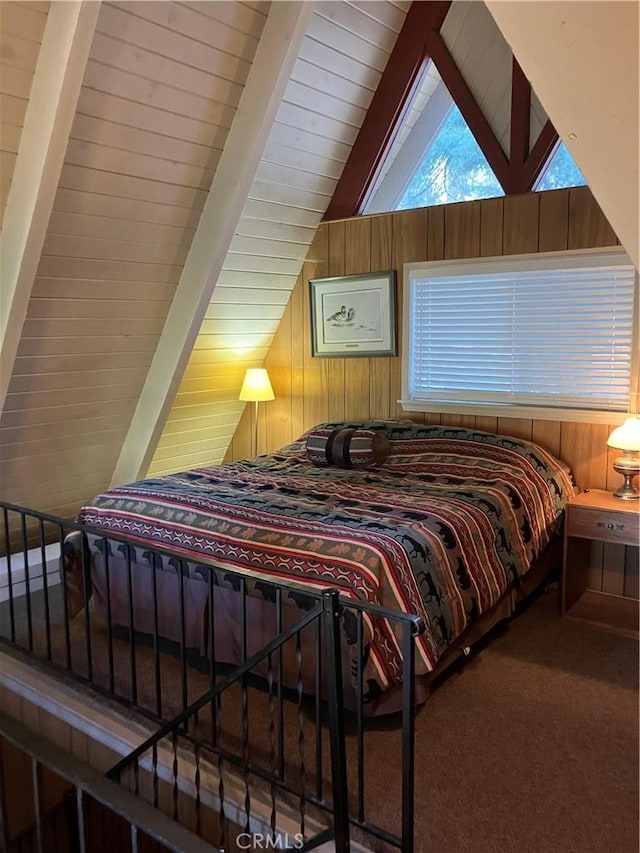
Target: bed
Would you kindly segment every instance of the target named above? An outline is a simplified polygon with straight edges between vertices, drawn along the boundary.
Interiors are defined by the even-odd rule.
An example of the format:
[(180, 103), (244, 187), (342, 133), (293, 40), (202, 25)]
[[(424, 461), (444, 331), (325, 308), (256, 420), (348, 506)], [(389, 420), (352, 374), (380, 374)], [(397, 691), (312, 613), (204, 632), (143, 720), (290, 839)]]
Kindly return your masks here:
[[(417, 642), (416, 674), (426, 682), (457, 652), (499, 619), (512, 613), (517, 600), (542, 580), (550, 561), (544, 558), (560, 539), (566, 502), (575, 491), (567, 466), (536, 444), (517, 438), (468, 429), (384, 420), (319, 424), (291, 445), (258, 458), (145, 480), (110, 490), (85, 503), (77, 520), (134, 544), (133, 598), (136, 630), (152, 631), (150, 546), (164, 547), (187, 561), (184, 572), (186, 644), (208, 655), (208, 566), (216, 566), (216, 658), (237, 663), (239, 614), (233, 579), (244, 574), (251, 593), (248, 620), (251, 634), (249, 652), (265, 640), (265, 624), (274, 624), (267, 579), (292, 585), (285, 604), (292, 614), (305, 606), (303, 588), (337, 588), (344, 599), (360, 599), (420, 616), (425, 626)], [(87, 536), (94, 606), (105, 613), (108, 588), (111, 619), (114, 625), (128, 626), (130, 596), (122, 550), (108, 545), (98, 535)], [(367, 623), (365, 672), (366, 698), (371, 708), (385, 708), (384, 697), (398, 687), (401, 671), (400, 645), (392, 627), (383, 619)], [(156, 559), (160, 635), (176, 640), (179, 630), (175, 604), (178, 587), (176, 560)], [(79, 543), (71, 538), (65, 548), (64, 569), (71, 616), (83, 606)], [(109, 549), (109, 587), (105, 578), (105, 549)], [(345, 625), (347, 644), (354, 643)]]

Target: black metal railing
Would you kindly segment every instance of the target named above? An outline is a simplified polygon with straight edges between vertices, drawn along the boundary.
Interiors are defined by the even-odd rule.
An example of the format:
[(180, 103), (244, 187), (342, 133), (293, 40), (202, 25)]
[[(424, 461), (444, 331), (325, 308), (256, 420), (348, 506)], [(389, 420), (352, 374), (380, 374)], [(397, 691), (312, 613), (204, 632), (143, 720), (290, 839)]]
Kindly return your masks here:
[[(300, 840), (297, 849), (310, 849), (328, 840), (334, 840), (337, 850), (347, 850), (349, 843), (349, 812), (339, 807), (347, 801), (346, 757), (339, 724), (343, 714), (340, 669), (340, 644), (338, 627), (340, 606), (337, 593), (328, 591), (303, 617), (222, 679), (219, 683), (159, 730), (110, 770), (107, 776), (123, 783), (126, 778), (130, 791), (140, 796), (140, 764), (147, 767), (151, 777), (152, 802), (157, 808), (159, 803), (158, 778), (158, 757), (160, 744), (165, 743), (165, 750), (171, 757), (167, 782), (171, 787), (174, 819), (179, 820), (178, 791), (192, 778), (191, 795), (196, 805), (197, 826), (200, 826), (199, 812), (202, 801), (202, 764), (207, 761), (210, 777), (216, 777), (217, 802), (220, 832), (219, 848), (227, 847), (225, 800), (219, 789), (224, 787), (224, 768), (226, 763), (232, 768), (231, 779), (242, 780), (244, 813), (239, 821), (243, 834), (251, 836), (256, 817), (251, 798), (252, 779), (266, 783), (258, 794), (268, 795), (260, 805), (269, 807), (264, 814), (267, 829), (278, 849), (283, 847), (279, 840), (288, 833), (279, 820), (278, 794), (289, 795), (286, 821), (297, 820), (295, 835), (301, 839), (308, 837), (306, 818), (307, 803), (321, 808), (332, 817), (332, 825), (318, 832), (304, 844)], [(328, 687), (329, 732), (333, 734), (331, 741), (331, 803), (291, 783), (284, 765), (278, 770), (275, 742), (273, 658), (288, 641), (293, 640), (299, 646), (300, 631), (320, 619), (324, 620), (327, 658), (337, 662), (337, 666), (328, 668), (331, 674)], [(269, 719), (269, 750), (267, 767), (262, 767), (249, 759), (249, 745), (246, 676), (262, 661), (268, 661)], [(237, 755), (225, 748), (220, 728), (221, 702), (224, 692), (238, 682), (242, 690), (242, 752)], [(198, 715), (207, 705), (215, 708), (217, 722), (214, 742), (198, 733)], [(297, 701), (300, 711), (302, 700), (302, 684), (300, 680)], [(291, 805), (297, 799), (298, 812), (294, 819)], [(182, 747), (181, 768), (178, 761), (179, 743)]]
[[(2, 504), (4, 560), (0, 574), (0, 642), (88, 686), (158, 725), (159, 730), (112, 771), (138, 795), (141, 774), (152, 783), (145, 799), (157, 806), (164, 785), (170, 792), (168, 810), (216, 812), (222, 848), (229, 818), (242, 831), (282, 836), (292, 826), (310, 847), (332, 835), (339, 850), (349, 849), (350, 838), (372, 839), (409, 853), (413, 850), (415, 670), (415, 637), (422, 627), (416, 617), (299, 584), (293, 586), (193, 561), (166, 549), (143, 546), (113, 534), (8, 504)], [(394, 818), (383, 822), (367, 794), (370, 773), (366, 734), (371, 695), (365, 676), (374, 625), (383, 623), (397, 648), (400, 669), (394, 689), (399, 718), (401, 768), (395, 808), (384, 810)], [(64, 570), (57, 574), (58, 558), (49, 556), (52, 549), (63, 556)], [(171, 760), (165, 767), (157, 758), (166, 753)]]
[(142, 800), (132, 797), (118, 785), (70, 754), (29, 730), (13, 719), (0, 712), (0, 849), (9, 853), (47, 853), (57, 850), (73, 853), (110, 853), (115, 850), (150, 850), (149, 841), (155, 842), (155, 853), (185, 853), (212, 853), (213, 847), (198, 836)]

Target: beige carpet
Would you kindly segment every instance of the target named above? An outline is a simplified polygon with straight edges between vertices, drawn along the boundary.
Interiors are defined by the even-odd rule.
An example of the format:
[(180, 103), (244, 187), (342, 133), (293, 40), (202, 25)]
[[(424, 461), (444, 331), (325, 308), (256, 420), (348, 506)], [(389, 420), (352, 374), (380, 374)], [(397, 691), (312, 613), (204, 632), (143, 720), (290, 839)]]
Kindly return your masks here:
[[(597, 631), (559, 618), (556, 594), (539, 598), (456, 675), (442, 683), (418, 716), (419, 741), (416, 753), (416, 802), (417, 850), (438, 853), (599, 853), (605, 851), (636, 853), (638, 845), (638, 642)], [(382, 739), (376, 752), (380, 767), (393, 767), (393, 755)], [(378, 803), (384, 805), (384, 772), (377, 783)]]

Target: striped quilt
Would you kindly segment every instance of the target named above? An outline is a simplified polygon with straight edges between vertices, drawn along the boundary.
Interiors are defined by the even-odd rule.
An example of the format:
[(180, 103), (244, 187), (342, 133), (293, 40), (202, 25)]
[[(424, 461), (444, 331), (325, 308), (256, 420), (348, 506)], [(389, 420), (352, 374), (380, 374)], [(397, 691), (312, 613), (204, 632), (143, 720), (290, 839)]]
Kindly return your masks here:
[[(197, 469), (123, 486), (99, 495), (80, 510), (79, 521), (111, 531), (139, 543), (157, 544), (187, 557), (196, 570), (198, 561), (268, 579), (339, 589), (342, 594), (421, 616), (427, 628), (417, 641), (423, 671), (432, 669), (446, 648), (474, 618), (490, 609), (529, 569), (534, 559), (559, 531), (564, 507), (574, 489), (566, 467), (542, 448), (524, 440), (458, 428), (411, 425), (407, 422), (373, 421), (345, 426), (384, 431), (391, 450), (384, 463), (368, 469), (314, 466), (307, 456), (305, 437), (273, 454), (222, 466)], [(398, 644), (389, 625), (374, 625), (367, 667), (382, 689), (398, 680), (401, 665)], [(319, 428), (338, 429), (345, 424), (322, 424)]]

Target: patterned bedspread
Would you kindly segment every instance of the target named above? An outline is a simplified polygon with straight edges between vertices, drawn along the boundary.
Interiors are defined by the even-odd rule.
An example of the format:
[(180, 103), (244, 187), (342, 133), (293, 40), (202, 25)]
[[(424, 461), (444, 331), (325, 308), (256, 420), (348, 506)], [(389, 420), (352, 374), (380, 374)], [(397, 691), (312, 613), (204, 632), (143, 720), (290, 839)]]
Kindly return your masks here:
[[(423, 669), (432, 670), (445, 649), (475, 617), (491, 608), (511, 585), (517, 584), (541, 550), (559, 531), (565, 503), (574, 490), (566, 467), (537, 445), (519, 439), (449, 427), (408, 425), (404, 422), (379, 421), (351, 425), (383, 430), (391, 443), (390, 455), (381, 466), (365, 469), (315, 467), (307, 458), (304, 435), (299, 441), (271, 455), (218, 467), (203, 468), (126, 485), (98, 496), (82, 509), (78, 519), (95, 527), (109, 529), (138, 543), (154, 543), (194, 560), (262, 577), (324, 588), (337, 587), (344, 596), (355, 597), (422, 616), (427, 628), (417, 642)], [(400, 672), (399, 645), (389, 625), (375, 625), (369, 658), (381, 688), (395, 682)]]

